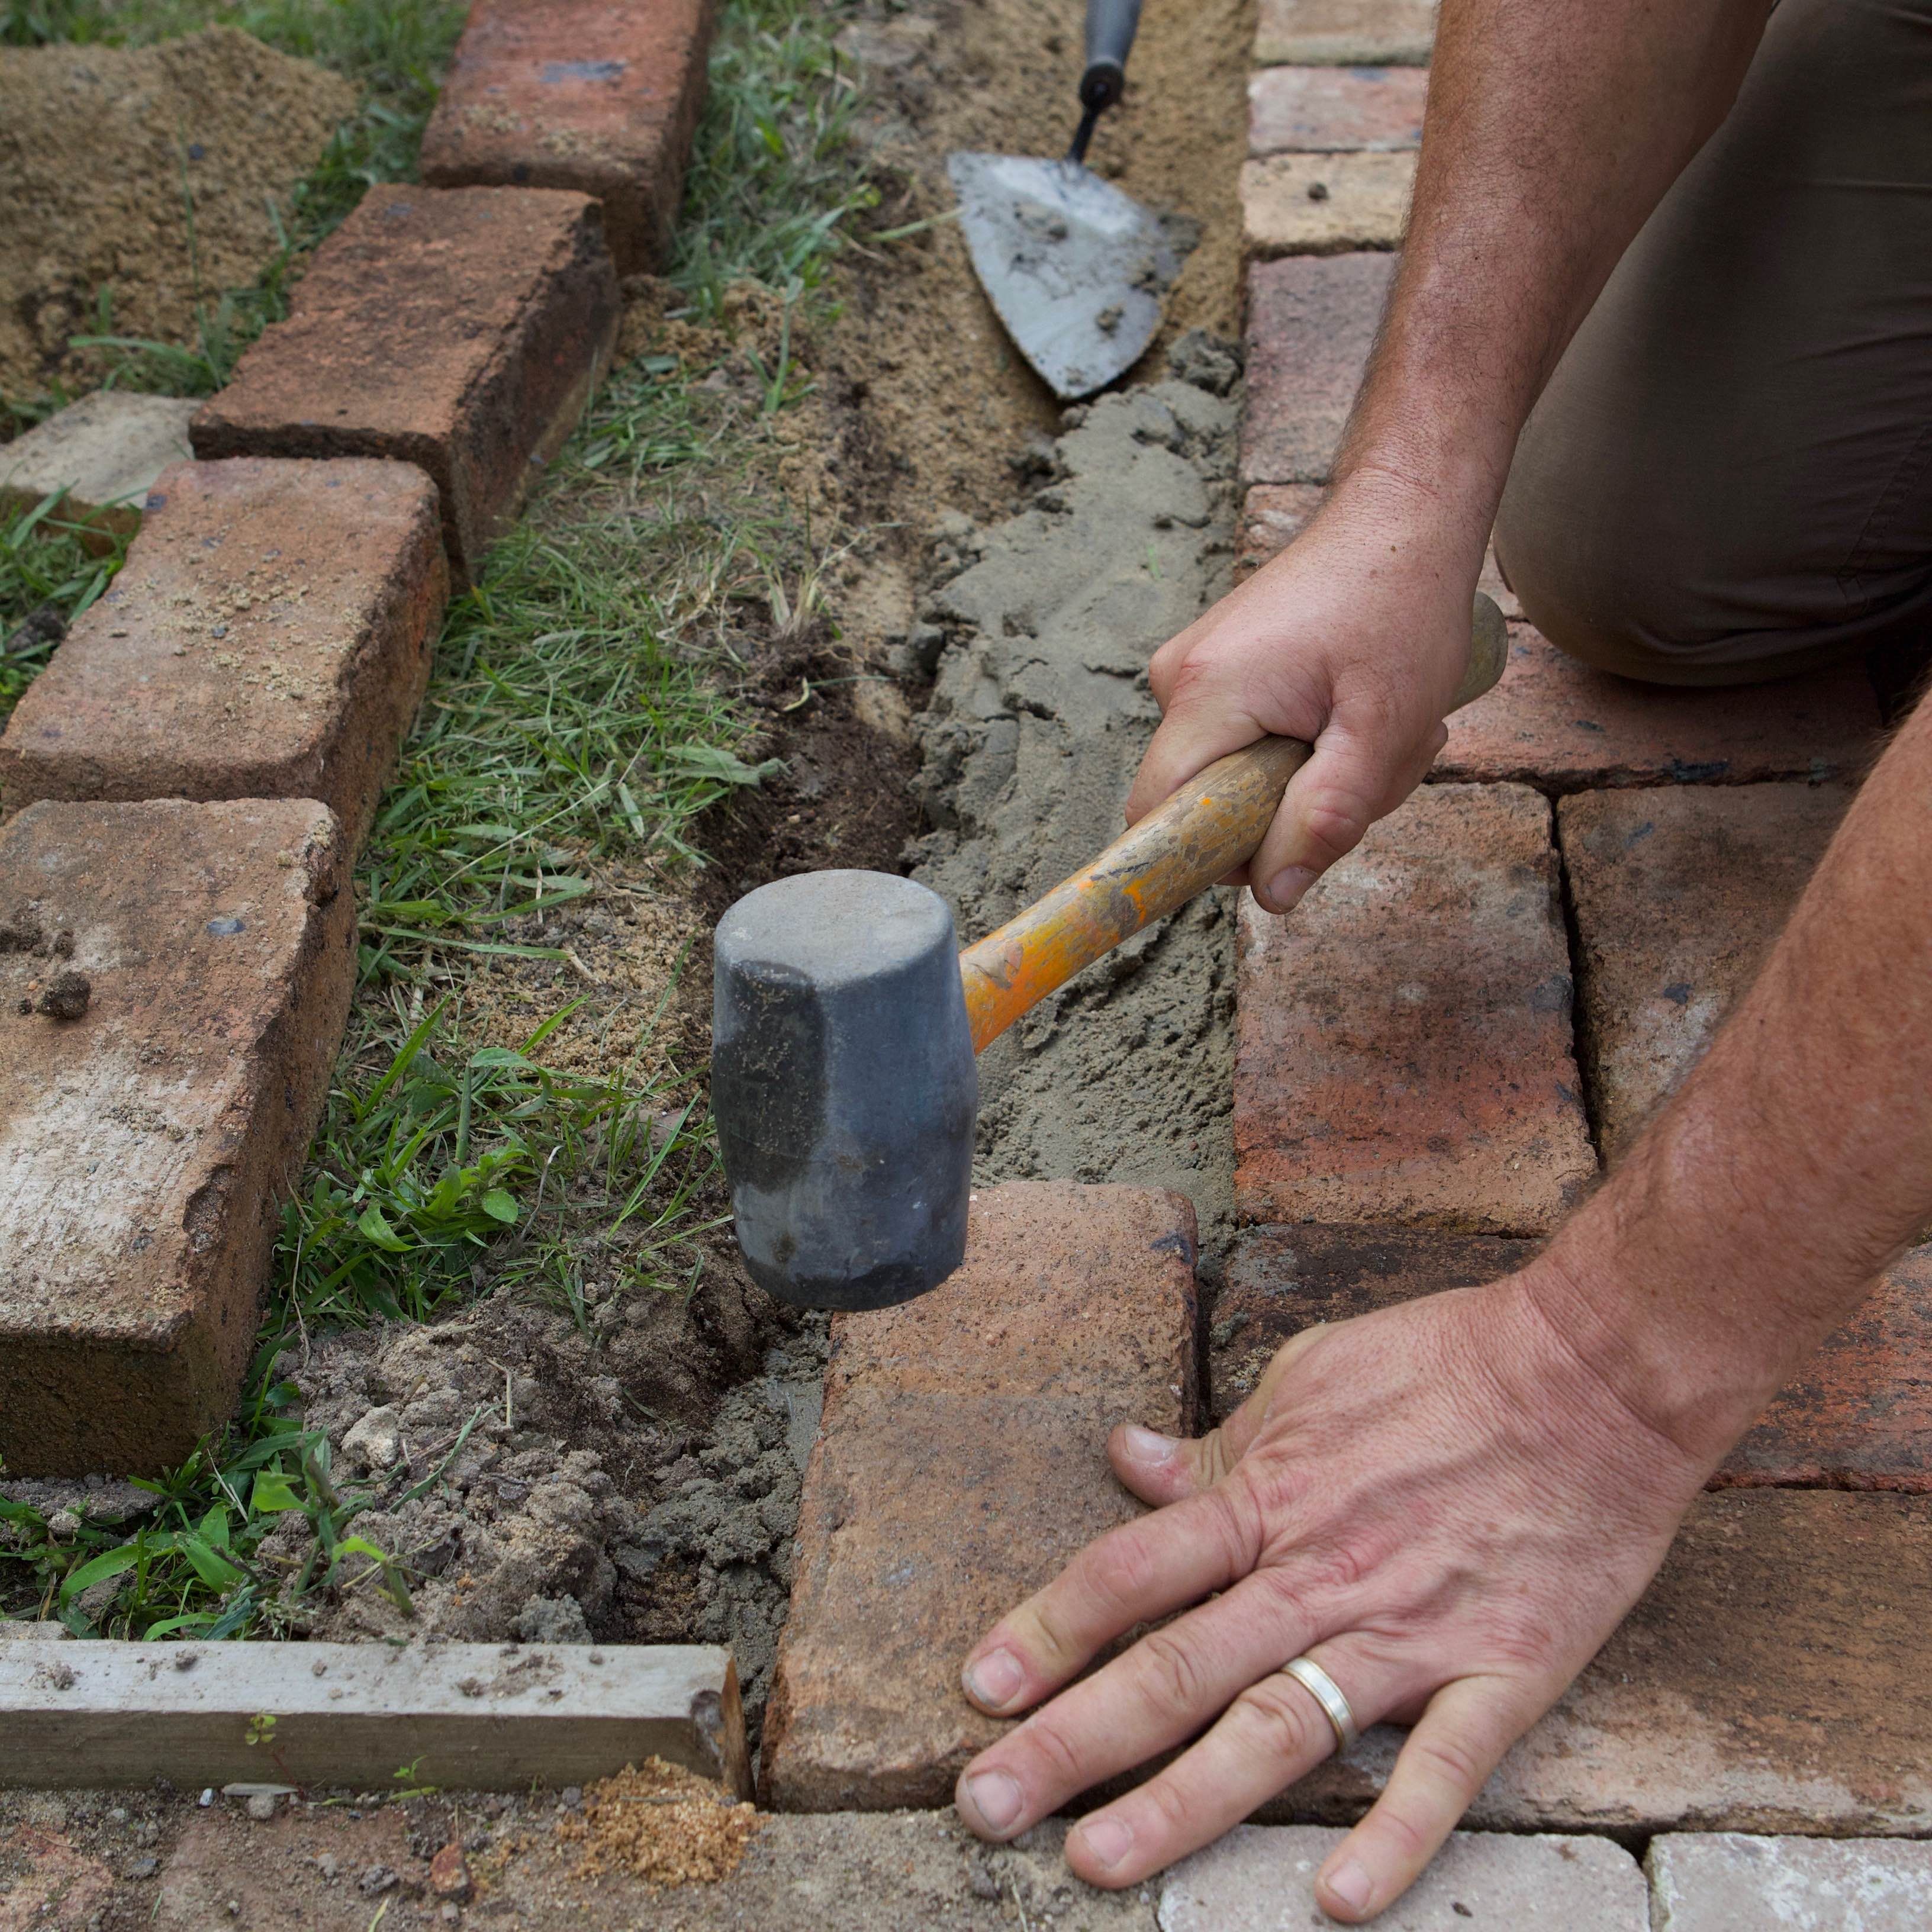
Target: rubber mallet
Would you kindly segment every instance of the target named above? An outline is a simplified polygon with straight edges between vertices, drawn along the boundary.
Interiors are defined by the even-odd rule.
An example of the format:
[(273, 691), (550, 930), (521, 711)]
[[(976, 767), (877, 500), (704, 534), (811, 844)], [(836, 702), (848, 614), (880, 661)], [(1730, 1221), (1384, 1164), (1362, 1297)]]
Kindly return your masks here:
[[(800, 1306), (848, 1310), (890, 1306), (933, 1288), (960, 1266), (964, 1252), (977, 1088), (975, 1054), (1081, 969), (1245, 862), (1257, 848), (1292, 776), (1311, 754), (1307, 744), (1279, 737), (1260, 742), (1208, 766), (1082, 869), (961, 955), (948, 905), (926, 886), (894, 875), (847, 869), (799, 874), (758, 888), (726, 911), (715, 933), (712, 1100), (740, 1247), (753, 1278), (775, 1297)], [(1470, 703), (1498, 681), (1508, 650), (1504, 624), (1493, 602), (1476, 597), (1470, 665), (1453, 704)]]

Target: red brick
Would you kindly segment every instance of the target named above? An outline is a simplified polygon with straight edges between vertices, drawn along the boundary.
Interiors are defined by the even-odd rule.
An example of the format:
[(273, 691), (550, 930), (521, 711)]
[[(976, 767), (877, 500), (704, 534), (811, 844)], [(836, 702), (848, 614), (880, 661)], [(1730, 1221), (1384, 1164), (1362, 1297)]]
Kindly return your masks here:
[(1240, 1234), (1227, 1260), (1225, 1282), (1215, 1296), (1209, 1372), (1212, 1420), (1218, 1424), (1233, 1413), (1252, 1392), (1275, 1352), (1301, 1330), (1316, 1322), (1345, 1321), (1423, 1294), (1495, 1280), (1522, 1265), (1540, 1244), (1528, 1240), (1441, 1234), (1395, 1227), (1338, 1228), (1305, 1226), (1250, 1228)]
[(1330, 256), (1292, 256), (1256, 264), (1250, 269), (1246, 368), (1247, 376), (1240, 454), (1240, 476), (1244, 483), (1324, 483), (1372, 345), (1396, 257), (1378, 250)]
[[(354, 917), (340, 826), (328, 808), (310, 800), (36, 805), (0, 826), (0, 1457), (15, 1474), (160, 1474), (230, 1414), (255, 1336), (257, 1306), (280, 1223), (278, 1198), (298, 1172), (345, 1022), (353, 965)], [(68, 1022), (17, 1010), (58, 972), (82, 973), (92, 985), (85, 1016)]]
[(1878, 748), (1879, 710), (1870, 681), (1856, 665), (1760, 686), (1702, 688), (1646, 685), (1593, 670), (1559, 652), (1528, 623), (1511, 623), (1510, 662), (1496, 689), (1449, 720), (1449, 740), (1431, 775), (1448, 779), (1522, 779), (1553, 791), (1690, 782), (1732, 784), (1782, 778), (1822, 779), (1860, 771)]
[(1317, 884), (1287, 920), (1274, 920), (1244, 896), (1240, 932), (1234, 1122), (1237, 1208), (1244, 1220), (1354, 1225), (1388, 1222), (1473, 1233), (1528, 1234), (1552, 1228), (1596, 1172), (1570, 1045), (1571, 989), (1546, 800), (1520, 787), (1423, 787)]
[(476, 0), (423, 140), (422, 175), (431, 186), (528, 186), (581, 191), (602, 203), (608, 243), (620, 273), (659, 267), (670, 243), (688, 155), (704, 96), (716, 0), (646, 0), (637, 5), (606, 0)]
[(239, 459), (176, 466), (158, 478), (125, 565), (105, 596), (76, 620), (49, 666), (26, 693), (0, 739), (0, 794), (9, 812), (38, 799), (313, 797), (337, 812), (353, 846), (359, 843), (425, 687), (448, 584), (434, 487), (413, 465), (357, 459), (319, 461)]
[(1426, 65), (1432, 53), (1434, 28), (1435, 0), (1260, 0), (1255, 49), (1256, 65), (1291, 64), (1378, 65)]
[(197, 456), (381, 457), (415, 462), (437, 482), (449, 560), (459, 583), (472, 579), (486, 548), (515, 518), (536, 471), (557, 452), (580, 416), (611, 352), (619, 319), (619, 294), (596, 205), (583, 195), (542, 189), (435, 189), (378, 185), (322, 248), (292, 296), (290, 319), (270, 328), (242, 359), (231, 384), (203, 406), (191, 429)]
[[(1711, 1487), (1811, 1487), (1932, 1492), (1932, 1248), (1917, 1249), (1889, 1268), (1862, 1310), (1830, 1337), (1807, 1369), (1776, 1398), (1712, 1478)], [(1420, 1295), (1494, 1280), (1522, 1266), (1536, 1250), (1534, 1242), (1443, 1235), (1393, 1228), (1342, 1228), (1306, 1226), (1251, 1229), (1238, 1238), (1215, 1303), (1210, 1375), (1214, 1420), (1224, 1420), (1251, 1392), (1276, 1349), (1307, 1325), (1353, 1318)]]
[(1250, 76), (1250, 154), (1257, 157), (1288, 152), (1341, 152), (1412, 149), (1419, 148), (1428, 82), (1427, 70), (1414, 66), (1379, 68), (1314, 65), (1266, 67)]
[(1752, 982), (1850, 800), (1843, 787), (1771, 784), (1730, 787), (1688, 786), (1582, 794), (1561, 801), (1558, 827), (1577, 920), (1580, 1053), (1606, 1156), (1620, 1155), (1705, 1049), (1724, 1014)]
[(1130, 1187), (1021, 1182), (974, 1196), (966, 1266), (940, 1288), (897, 1310), (836, 1317), (820, 1433), (806, 1475), (790, 1616), (781, 1643), (763, 1746), (766, 1801), (785, 1810), (874, 1809), (947, 1803), (958, 1770), (1005, 1727), (965, 1703), (958, 1678), (966, 1651), (999, 1616), (1049, 1580), (1085, 1543), (1138, 1510), (1106, 1465), (1104, 1439), (1114, 1423), (1132, 1419), (1168, 1431), (1191, 1426), (1194, 1364), (1193, 1214), (1180, 1196)]
[[(1924, 1613), (1924, 1577), (1932, 1572), (1932, 1500), (1786, 1489), (1707, 1495), (1696, 1502), (1662, 1571), (1647, 1594), (1555, 1708), (1507, 1756), (1465, 1820), (1474, 1828), (1792, 1832), (1846, 1835), (1924, 1832), (1932, 1815), (1932, 1628)], [(1384, 1778), (1402, 1734), (1377, 1726), (1343, 1762), (1330, 1762), (1263, 1810), (1265, 1819), (1340, 1821), (1359, 1815)]]
[(1246, 492), (1234, 568), (1238, 580), (1245, 578), (1287, 546), (1311, 519), (1324, 498), (1324, 488), (1316, 484), (1257, 484)]

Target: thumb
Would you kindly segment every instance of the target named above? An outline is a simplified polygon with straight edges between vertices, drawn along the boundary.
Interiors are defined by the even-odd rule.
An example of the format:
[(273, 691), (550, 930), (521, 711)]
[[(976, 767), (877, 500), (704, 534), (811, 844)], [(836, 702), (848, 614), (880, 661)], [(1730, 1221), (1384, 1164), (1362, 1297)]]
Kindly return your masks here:
[(1248, 877), (1256, 900), (1264, 910), (1280, 914), (1289, 911), (1322, 872), (1354, 849), (1373, 821), (1393, 809), (1420, 782), (1446, 738), (1446, 728), (1436, 724), (1418, 748), (1394, 741), (1386, 719), (1375, 730), (1363, 730), (1348, 714), (1338, 711), (1317, 740), (1311, 757), (1291, 778), (1276, 816), (1247, 867)]

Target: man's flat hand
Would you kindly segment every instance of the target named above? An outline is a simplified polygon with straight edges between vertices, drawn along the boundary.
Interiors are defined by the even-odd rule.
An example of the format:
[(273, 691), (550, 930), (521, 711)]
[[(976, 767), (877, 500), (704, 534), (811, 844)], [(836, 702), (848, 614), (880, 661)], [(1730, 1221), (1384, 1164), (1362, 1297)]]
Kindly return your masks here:
[(1313, 742), (1316, 754), (1292, 781), (1275, 820), (1251, 863), (1230, 883), (1250, 883), (1264, 910), (1286, 912), (1322, 871), (1353, 848), (1372, 821), (1394, 808), (1420, 781), (1444, 742), (1443, 715), (1468, 659), (1470, 600), (1481, 554), (1481, 532), (1431, 537), (1431, 516), (1391, 479), (1376, 474), (1346, 484), (1289, 548), (1162, 648), (1150, 664), (1150, 686), (1165, 714), (1127, 802), (1131, 823), (1214, 760), (1273, 734)]
[[(1082, 1820), (1066, 1841), (1073, 1870), (1098, 1886), (1129, 1886), (1224, 1832), (1330, 1754), (1336, 1740), (1320, 1706), (1281, 1666), (1306, 1653), (1337, 1682), (1362, 1727), (1384, 1719), (1414, 1726), (1380, 1799), (1320, 1874), (1318, 1902), (1348, 1922), (1372, 1917), (1417, 1877), (1510, 1744), (1546, 1710), (1619, 1622), (1652, 1576), (1708, 1467), (1644, 1425), (1574, 1353), (1522, 1276), (1427, 1298), (1300, 1336), (1278, 1353), (1253, 1395), (1222, 1428), (1197, 1442), (1117, 1429), (1108, 1452), (1121, 1480), (1156, 1510), (1100, 1539), (974, 1647), (963, 1675), (968, 1696), (987, 1712), (1012, 1715), (1050, 1700), (968, 1766), (957, 1786), (959, 1814), (982, 1837), (1009, 1839), (1093, 1785), (1196, 1739), (1148, 1783)], [(1173, 1616), (1092, 1676), (1063, 1689), (1097, 1653), (1133, 1627)]]

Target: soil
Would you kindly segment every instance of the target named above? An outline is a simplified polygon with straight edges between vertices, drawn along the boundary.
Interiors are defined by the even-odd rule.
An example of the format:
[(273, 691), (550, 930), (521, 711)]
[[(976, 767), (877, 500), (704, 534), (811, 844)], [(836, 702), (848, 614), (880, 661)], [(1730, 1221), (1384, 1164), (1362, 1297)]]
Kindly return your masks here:
[(289, 190), (316, 164), (336, 127), (356, 109), (356, 91), (337, 74), (278, 52), (236, 29), (216, 28), (153, 46), (130, 50), (92, 45), (0, 49), (0, 204), (9, 212), (0, 239), (0, 394), (28, 398), (58, 382), (83, 385), (104, 366), (100, 352), (69, 350), (74, 334), (108, 333), (185, 346), (195, 340), (196, 304), (225, 289), (249, 287), (278, 248), (275, 215), (287, 215)]

